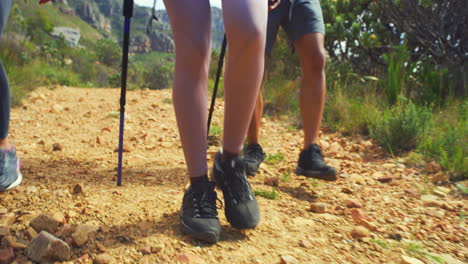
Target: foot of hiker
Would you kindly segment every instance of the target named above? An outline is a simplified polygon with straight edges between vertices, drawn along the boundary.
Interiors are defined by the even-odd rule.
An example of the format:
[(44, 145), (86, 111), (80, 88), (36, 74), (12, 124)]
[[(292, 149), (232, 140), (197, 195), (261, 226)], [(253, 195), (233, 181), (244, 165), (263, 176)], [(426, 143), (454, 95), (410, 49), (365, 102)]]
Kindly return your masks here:
[(217, 183), (218, 187), (222, 190), (224, 196), (225, 206), (225, 214), (227, 219), (234, 228), (241, 229), (253, 228), (258, 225), (260, 218), (259, 208), (255, 197), (248, 182), (246, 174), (245, 162), (241, 158), (237, 157), (224, 160), (221, 160), (222, 153), (218, 153), (216, 156), (212, 174)]
[(16, 151), (13, 146), (8, 149), (0, 149), (0, 191), (5, 191), (17, 186), (22, 182), (22, 176), (19, 169), (20, 165), (19, 159), (17, 158)]
[(183, 201), (180, 213), (181, 229), (182, 233), (189, 235), (197, 239), (212, 243), (219, 241), (221, 229), (220, 223), (218, 218), (216, 205), (217, 197), (215, 190), (216, 183), (207, 181), (204, 181), (191, 184), (184, 194)]
[(246, 171), (247, 175), (251, 176), (255, 176), (258, 170), (260, 165), (264, 160), (266, 155), (265, 154), (260, 144), (248, 144), (244, 151), (244, 158), (243, 156), (246, 166)]
[(296, 169), (296, 174), (323, 180), (330, 181), (335, 181), (337, 172), (333, 167), (327, 165), (324, 161), (322, 152), (320, 148), (317, 144), (311, 144), (308, 148), (303, 150), (300, 154), (297, 168)]

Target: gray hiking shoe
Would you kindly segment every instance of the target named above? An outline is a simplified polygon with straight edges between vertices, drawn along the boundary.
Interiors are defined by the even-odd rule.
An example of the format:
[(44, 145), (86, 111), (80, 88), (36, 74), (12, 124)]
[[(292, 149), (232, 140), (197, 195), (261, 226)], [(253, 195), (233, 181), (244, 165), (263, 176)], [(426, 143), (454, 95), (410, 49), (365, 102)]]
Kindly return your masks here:
[(260, 144), (248, 144), (244, 151), (244, 157), (243, 157), (246, 167), (246, 171), (247, 175), (251, 176), (255, 176), (258, 170), (260, 165), (264, 160), (266, 156)]
[(221, 152), (218, 152), (215, 159), (215, 163), (213, 167), (212, 174), (218, 186), (223, 191), (225, 210), (225, 216), (234, 228), (243, 229), (253, 228), (257, 226), (260, 220), (260, 214), (256, 198), (247, 179), (246, 173), (245, 162), (239, 157), (221, 161)]
[(220, 239), (221, 226), (217, 214), (216, 202), (217, 200), (217, 195), (214, 189), (217, 183), (212, 182), (199, 182), (191, 184), (184, 194), (182, 206), (180, 212), (181, 229), (182, 233), (189, 235), (197, 239), (212, 243), (216, 243)]
[(326, 164), (324, 161), (322, 152), (320, 148), (317, 144), (311, 144), (308, 148), (303, 150), (300, 154), (298, 165), (296, 169), (296, 174), (314, 178), (327, 181), (335, 181), (337, 172), (334, 168)]
[(12, 147), (11, 149), (0, 149), (0, 191), (6, 191), (10, 189), (19, 185), (22, 180), (22, 176), (19, 169), (20, 167), (20, 162), (16, 154), (16, 150)]

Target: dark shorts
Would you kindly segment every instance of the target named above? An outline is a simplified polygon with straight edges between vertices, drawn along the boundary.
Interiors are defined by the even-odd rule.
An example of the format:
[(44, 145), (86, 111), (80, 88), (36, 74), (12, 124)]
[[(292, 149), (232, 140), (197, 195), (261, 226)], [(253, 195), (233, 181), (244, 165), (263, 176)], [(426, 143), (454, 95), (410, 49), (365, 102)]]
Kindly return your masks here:
[[(266, 48), (266, 53), (270, 56), (280, 25), (284, 29), (290, 40), (292, 42), (309, 33), (320, 33), (325, 34), (325, 27), (323, 19), (322, 11), (319, 0), (293, 0), (294, 4), (292, 4), (290, 0), (282, 0), (278, 7), (269, 13), (268, 22)], [(291, 5), (293, 5), (292, 10)]]

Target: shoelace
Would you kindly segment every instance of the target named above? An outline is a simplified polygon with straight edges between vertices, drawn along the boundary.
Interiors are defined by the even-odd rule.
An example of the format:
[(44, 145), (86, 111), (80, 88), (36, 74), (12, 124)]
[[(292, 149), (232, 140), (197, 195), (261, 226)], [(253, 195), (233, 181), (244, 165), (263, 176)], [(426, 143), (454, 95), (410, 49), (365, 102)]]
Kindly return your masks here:
[(195, 193), (193, 198), (192, 199), (194, 207), (194, 217), (212, 218), (217, 217), (217, 210), (216, 201), (220, 199), (217, 198), (215, 193), (211, 193), (204, 191), (206, 192)]
[[(233, 166), (229, 169), (232, 169), (232, 173), (230, 176), (225, 178), (224, 184), (227, 188), (227, 189), (231, 196), (238, 198), (242, 199), (243, 194), (247, 194), (247, 196), (250, 196), (250, 186), (244, 174), (245, 169), (241, 166)], [(234, 193), (239, 194), (235, 196), (234, 195)]]

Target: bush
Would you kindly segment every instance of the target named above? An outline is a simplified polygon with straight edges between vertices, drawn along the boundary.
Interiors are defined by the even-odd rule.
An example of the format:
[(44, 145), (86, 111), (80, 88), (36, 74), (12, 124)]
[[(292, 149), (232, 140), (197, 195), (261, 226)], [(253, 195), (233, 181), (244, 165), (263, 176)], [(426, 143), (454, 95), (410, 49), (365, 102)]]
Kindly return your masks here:
[(117, 43), (110, 39), (99, 39), (94, 47), (95, 49), (98, 60), (106, 65), (111, 67), (115, 67), (119, 66), (121, 61), (122, 51), (120, 47)]
[(403, 102), (398, 105), (393, 107), (389, 110), (385, 110), (379, 119), (375, 120), (371, 125), (370, 134), (375, 141), (385, 149), (391, 153), (397, 154), (402, 152), (411, 150), (416, 148), (426, 132), (431, 119), (431, 112), (425, 108), (418, 107), (410, 102), (401, 99)]
[(434, 117), (435, 121), (424, 141), (420, 144), (418, 148), (421, 153), (428, 157), (434, 158), (447, 170), (448, 170), (453, 180), (462, 180), (466, 178), (468, 174), (468, 100), (462, 103), (452, 103), (451, 107), (440, 112)]
[(155, 90), (168, 88), (171, 86), (173, 78), (173, 70), (170, 66), (166, 66), (157, 65), (152, 67), (152, 69), (147, 72), (144, 73), (144, 77), (145, 83), (146, 83), (148, 88), (151, 89)]

